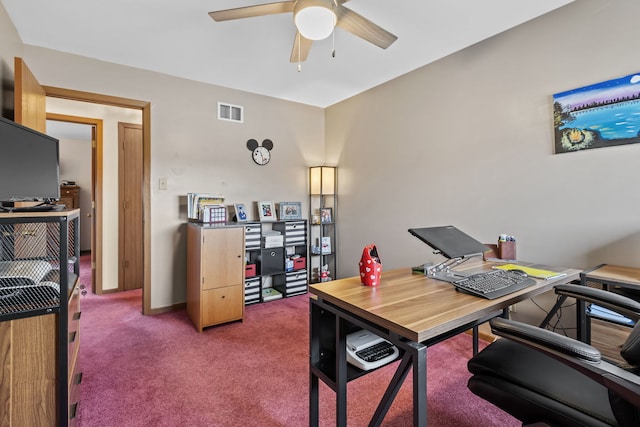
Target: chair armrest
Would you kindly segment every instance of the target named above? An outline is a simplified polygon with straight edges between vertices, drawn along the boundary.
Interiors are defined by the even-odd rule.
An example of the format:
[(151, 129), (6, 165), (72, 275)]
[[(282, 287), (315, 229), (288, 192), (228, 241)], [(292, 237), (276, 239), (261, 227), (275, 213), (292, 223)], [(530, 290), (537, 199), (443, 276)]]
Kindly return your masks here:
[(549, 330), (503, 318), (495, 318), (490, 321), (491, 328), (493, 333), (536, 348), (547, 348), (589, 362), (601, 362), (601, 355), (600, 351), (589, 345), (565, 336), (561, 335)]
[(564, 284), (555, 286), (555, 294), (563, 295), (587, 302), (594, 303), (616, 312), (631, 319), (636, 323), (640, 318), (640, 303), (630, 298), (612, 292), (580, 285)]

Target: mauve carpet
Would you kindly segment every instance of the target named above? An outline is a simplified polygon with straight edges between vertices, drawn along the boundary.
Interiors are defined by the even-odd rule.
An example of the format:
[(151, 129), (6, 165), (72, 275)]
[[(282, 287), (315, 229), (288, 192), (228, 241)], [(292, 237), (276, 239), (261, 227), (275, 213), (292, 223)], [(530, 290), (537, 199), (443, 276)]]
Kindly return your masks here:
[[(184, 311), (148, 316), (141, 316), (141, 290), (98, 296), (89, 292), (82, 298), (81, 345), (80, 362), (83, 373), (79, 417), (81, 427), (126, 426), (308, 426), (308, 295), (300, 296), (246, 307), (245, 320), (207, 329), (201, 334), (197, 333)], [(463, 334), (428, 349), (428, 420), (430, 426), (464, 427), (521, 425), (515, 419), (472, 394), (466, 387), (469, 376), (465, 363), (471, 354), (471, 336)], [(348, 383), (348, 426), (366, 426), (398, 362)], [(383, 424), (387, 426), (410, 426), (412, 422), (411, 373), (402, 387)], [(321, 426), (335, 425), (335, 402), (333, 392), (321, 382), (320, 397)], [(90, 290), (87, 268), (82, 269), (81, 281)]]

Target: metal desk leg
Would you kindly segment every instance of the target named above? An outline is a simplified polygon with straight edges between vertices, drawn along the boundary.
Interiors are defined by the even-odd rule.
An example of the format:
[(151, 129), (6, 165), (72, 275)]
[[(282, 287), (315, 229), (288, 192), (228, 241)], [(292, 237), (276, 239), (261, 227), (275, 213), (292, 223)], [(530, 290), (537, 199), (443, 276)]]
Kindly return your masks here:
[(377, 408), (369, 424), (369, 427), (376, 427), (380, 426), (396, 396), (408, 373), (412, 366), (412, 361), (415, 355), (408, 351), (403, 356), (401, 362), (396, 371), (393, 378), (385, 392), (382, 399)]
[(479, 339), (479, 328), (478, 326), (474, 326), (472, 330), (473, 342), (473, 356), (477, 355), (479, 348), (479, 343), (478, 345)]
[[(576, 302), (576, 338), (580, 341), (589, 344), (591, 343), (590, 330), (590, 319), (587, 319), (586, 312), (586, 305), (585, 301), (578, 299)], [(581, 278), (580, 283), (583, 286), (587, 286), (587, 279), (584, 271), (583, 273), (580, 274)]]
[(336, 426), (341, 427), (347, 425), (347, 371), (346, 348), (347, 321), (338, 315), (336, 323), (336, 352), (337, 356), (336, 361), (337, 364), (336, 369)]
[(410, 343), (411, 346), (415, 348), (415, 353), (413, 357), (413, 397), (414, 411), (413, 422), (414, 426), (427, 426), (427, 384), (426, 380), (427, 368), (427, 348), (425, 345), (418, 343)]
[(320, 328), (319, 309), (314, 309), (314, 304), (310, 301), (310, 312), (309, 316), (310, 329), (309, 352), (309, 376), (310, 380), (309, 391), (309, 427), (319, 427), (319, 377), (314, 373), (313, 368), (314, 364), (318, 363), (320, 356), (320, 347), (319, 343), (320, 337)]
[(310, 401), (309, 426), (312, 427), (319, 427), (319, 378), (312, 373), (310, 373), (310, 393), (309, 397)]
[(591, 318), (586, 316), (586, 303), (583, 301), (579, 301), (576, 309), (578, 313), (578, 340), (591, 345)]
[(543, 320), (539, 327), (543, 329), (546, 329), (551, 320), (557, 313), (557, 312), (561, 307), (564, 303), (566, 301), (567, 297), (566, 295), (563, 295), (559, 297), (554, 305), (547, 315)]

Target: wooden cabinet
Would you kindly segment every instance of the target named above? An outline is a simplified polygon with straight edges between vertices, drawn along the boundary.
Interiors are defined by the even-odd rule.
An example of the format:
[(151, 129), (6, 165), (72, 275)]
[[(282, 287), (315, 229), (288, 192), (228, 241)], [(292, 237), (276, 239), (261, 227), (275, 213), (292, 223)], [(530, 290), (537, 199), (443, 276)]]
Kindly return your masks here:
[(80, 208), (79, 200), (80, 192), (80, 187), (75, 186), (62, 185), (60, 188), (60, 198), (59, 203), (64, 204), (67, 208), (72, 209), (76, 209)]
[[(80, 343), (80, 302), (78, 297), (79, 257), (79, 210), (71, 211), (32, 213), (0, 213), (0, 318), (0, 426), (76, 426), (76, 416), (79, 399), (79, 387), (82, 376), (78, 362)], [(41, 230), (34, 234), (24, 230)]]
[(81, 315), (80, 302), (80, 290), (81, 286), (77, 282), (70, 295), (68, 306), (68, 323), (67, 338), (68, 342), (67, 379), (68, 386), (67, 401), (69, 426), (76, 426), (80, 393), (80, 386), (82, 379), (82, 374), (78, 360), (80, 345), (80, 319)]
[(244, 310), (244, 226), (219, 226), (195, 223), (188, 223), (187, 239), (187, 312), (199, 333), (206, 327), (237, 320), (243, 320)]

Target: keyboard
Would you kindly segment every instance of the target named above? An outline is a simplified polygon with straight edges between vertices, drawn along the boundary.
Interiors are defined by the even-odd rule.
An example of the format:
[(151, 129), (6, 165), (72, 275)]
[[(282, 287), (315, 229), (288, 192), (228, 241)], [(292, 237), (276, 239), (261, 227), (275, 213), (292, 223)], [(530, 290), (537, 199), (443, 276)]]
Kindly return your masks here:
[(357, 356), (364, 361), (370, 363), (375, 362), (391, 355), (394, 354), (394, 347), (390, 342), (384, 341), (377, 344), (371, 346), (362, 350), (356, 352)]
[(536, 283), (536, 280), (521, 272), (510, 270), (493, 270), (485, 272), (479, 273), (451, 282), (458, 290), (489, 299), (495, 299), (514, 292), (523, 289)]

